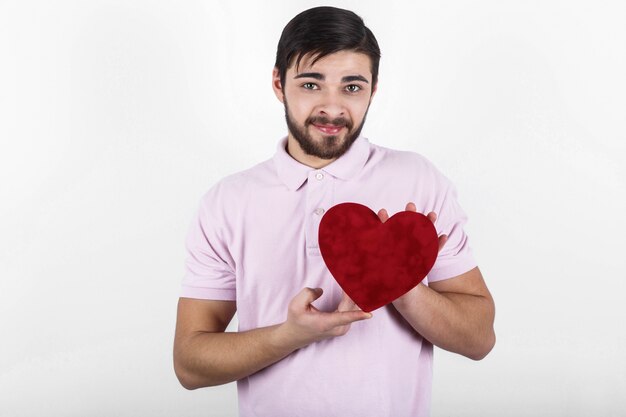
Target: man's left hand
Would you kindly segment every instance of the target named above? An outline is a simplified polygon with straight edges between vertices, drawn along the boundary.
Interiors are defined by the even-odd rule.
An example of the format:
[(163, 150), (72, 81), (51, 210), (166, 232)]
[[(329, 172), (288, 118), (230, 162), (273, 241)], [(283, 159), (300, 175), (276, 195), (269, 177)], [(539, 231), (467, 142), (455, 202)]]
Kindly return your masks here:
[[(379, 218), (383, 223), (387, 221), (389, 217), (387, 210), (383, 208), (377, 213)], [(438, 237), (438, 244), (439, 242), (438, 253), (439, 253), (445, 244), (447, 240), (447, 235), (444, 234)], [(415, 204), (412, 202), (408, 202), (405, 208), (405, 211), (417, 212)], [(435, 212), (431, 212), (426, 216), (434, 224), (437, 218), (437, 214)], [(407, 293), (397, 298), (397, 300), (400, 300), (407, 296), (412, 290)]]
[[(389, 217), (387, 210), (383, 208), (377, 213), (379, 218), (383, 223), (387, 221)], [(444, 234), (438, 237), (439, 243), (438, 253), (442, 249), (445, 244), (447, 240), (447, 235)], [(416, 207), (413, 202), (409, 202), (406, 206), (405, 211), (409, 211), (416, 212)], [(437, 214), (435, 212), (431, 212), (426, 216), (434, 224), (437, 218)]]

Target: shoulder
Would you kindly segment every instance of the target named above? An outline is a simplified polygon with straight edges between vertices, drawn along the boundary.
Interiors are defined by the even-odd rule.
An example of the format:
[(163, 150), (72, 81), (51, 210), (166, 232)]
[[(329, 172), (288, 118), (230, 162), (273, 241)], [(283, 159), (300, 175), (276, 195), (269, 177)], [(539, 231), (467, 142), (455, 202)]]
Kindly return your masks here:
[(377, 171), (389, 172), (394, 175), (400, 174), (404, 176), (408, 176), (412, 179), (442, 185), (448, 185), (449, 180), (428, 157), (422, 154), (414, 151), (400, 150), (390, 148), (370, 143), (370, 160), (375, 163)]
[(268, 159), (247, 169), (230, 174), (222, 178), (212, 185), (201, 197), (201, 205), (206, 208), (214, 212), (221, 210), (234, 208), (233, 206), (242, 202), (249, 193), (252, 190), (275, 183), (277, 179), (272, 159)]
[(271, 159), (268, 159), (251, 167), (241, 171), (230, 174), (224, 177), (213, 186), (224, 191), (237, 191), (242, 188), (259, 185), (265, 182), (269, 182), (276, 177), (274, 166)]

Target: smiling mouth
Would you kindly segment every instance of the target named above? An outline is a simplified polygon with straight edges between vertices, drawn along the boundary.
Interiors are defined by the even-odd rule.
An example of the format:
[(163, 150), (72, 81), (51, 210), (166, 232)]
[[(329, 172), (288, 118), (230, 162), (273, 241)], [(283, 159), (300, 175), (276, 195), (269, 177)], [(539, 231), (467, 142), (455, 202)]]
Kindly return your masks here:
[(325, 134), (331, 135), (335, 135), (341, 131), (344, 127), (345, 126), (327, 125), (313, 124), (318, 130)]

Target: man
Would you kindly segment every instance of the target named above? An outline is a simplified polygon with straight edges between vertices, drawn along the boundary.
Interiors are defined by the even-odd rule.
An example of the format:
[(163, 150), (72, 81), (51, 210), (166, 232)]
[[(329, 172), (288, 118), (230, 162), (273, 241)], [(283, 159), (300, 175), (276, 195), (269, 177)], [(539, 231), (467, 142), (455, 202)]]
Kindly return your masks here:
[[(370, 103), (376, 92), (380, 52), (375, 37), (354, 12), (322, 6), (300, 13), (286, 26), (279, 41), (272, 85), (277, 97), (284, 105), (289, 135), (279, 142), (274, 158), (221, 180), (204, 195), (187, 239), (188, 261), (179, 304), (174, 350), (175, 371), (182, 385), (189, 390), (237, 381), (240, 416), (394, 416), (428, 416), (431, 390), (433, 344), (476, 360), (483, 358), (494, 346), (494, 303), (472, 256), (463, 227), (466, 217), (456, 200), (456, 190), (449, 180), (421, 155), (378, 147), (360, 135)], [(358, 309), (333, 279), (320, 256), (317, 238), (318, 226), (326, 209), (348, 200), (374, 208), (386, 207), (395, 212), (403, 209), (428, 213), (440, 236), (440, 253), (426, 280), (393, 302), (368, 314)], [(239, 319), (239, 332), (224, 332), (236, 311)], [(377, 212), (382, 222), (390, 216), (385, 208)]]

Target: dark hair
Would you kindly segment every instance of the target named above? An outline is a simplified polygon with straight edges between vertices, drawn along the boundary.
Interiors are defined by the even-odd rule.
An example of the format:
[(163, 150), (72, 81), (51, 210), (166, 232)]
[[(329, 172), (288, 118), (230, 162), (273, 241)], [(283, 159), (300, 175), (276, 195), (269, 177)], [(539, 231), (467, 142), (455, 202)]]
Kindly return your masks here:
[(311, 53), (314, 58), (312, 63), (326, 56), (339, 51), (350, 50), (368, 55), (371, 61), (372, 83), (372, 89), (377, 83), (380, 51), (377, 41), (373, 34), (364, 24), (363, 20), (357, 15), (351, 11), (333, 7), (316, 7), (302, 12), (293, 18), (283, 29), (278, 45), (275, 66), (279, 71), (281, 83), (283, 87), (287, 70), (293, 62), (298, 66), (303, 56)]

